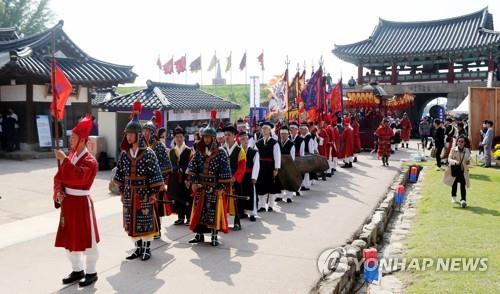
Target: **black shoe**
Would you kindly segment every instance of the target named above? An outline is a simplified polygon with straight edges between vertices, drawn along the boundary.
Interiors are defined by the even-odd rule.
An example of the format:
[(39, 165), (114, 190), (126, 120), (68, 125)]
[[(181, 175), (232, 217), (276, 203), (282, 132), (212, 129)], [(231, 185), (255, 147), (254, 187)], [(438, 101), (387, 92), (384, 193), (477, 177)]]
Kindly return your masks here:
[(258, 209), (258, 212), (264, 212), (267, 210), (263, 207), (262, 207)]
[(335, 167), (333, 170), (335, 173), (337, 171)]
[(212, 233), (211, 244), (214, 247), (219, 245), (217, 233), (213, 234), (215, 233)]
[(354, 167), (353, 166), (352, 162), (349, 162), (348, 167), (350, 168)]
[(142, 261), (145, 261), (150, 259), (151, 257), (151, 251), (150, 246), (151, 242), (149, 241), (145, 241), (147, 242), (144, 242), (143, 252), (141, 258)]
[(184, 224), (184, 220), (183, 219), (179, 219), (175, 221), (174, 220), (174, 225), (180, 225)]
[(326, 181), (326, 175), (324, 175), (323, 177), (322, 175), (322, 180), (325, 181)]
[(76, 272), (75, 271), (71, 272), (68, 276), (62, 279), (62, 283), (65, 284), (70, 284), (80, 280), (85, 277), (85, 274), (83, 270), (82, 271)]
[(188, 242), (188, 243), (193, 244), (200, 243), (204, 242), (204, 235), (202, 234), (196, 234), (194, 238), (189, 241)]
[(85, 287), (90, 285), (94, 283), (98, 280), (97, 273), (92, 273), (94, 274), (86, 274), (84, 278), (81, 281), (80, 279), (79, 286), (81, 287)]
[(273, 212), (273, 208), (272, 207), (268, 207), (267, 211), (269, 212)]
[(326, 173), (325, 176), (331, 178), (332, 176), (332, 174), (330, 173)]
[(282, 200), (282, 199), (280, 196), (279, 198), (275, 198), (276, 203), (277, 202), (281, 202)]
[(158, 240), (161, 239), (161, 233), (160, 231), (158, 236), (154, 236), (154, 240)]
[(298, 190), (296, 193), (295, 191), (295, 196), (301, 196), (301, 194)]
[(244, 213), (240, 215), (240, 219), (244, 219), (248, 218), (248, 215), (245, 213)]
[(288, 203), (292, 203), (292, 199), (288, 198), (286, 202)]
[(310, 188), (303, 187), (302, 186), (300, 190), (303, 191), (310, 191)]
[(409, 144), (407, 142), (406, 146), (407, 150), (409, 148)]
[(134, 252), (130, 255), (125, 258), (128, 260), (132, 260), (137, 258), (141, 256), (142, 252), (142, 240), (139, 240), (135, 242), (136, 248)]
[(251, 222), (255, 222), (256, 221), (256, 217), (253, 215), (252, 214), (249, 218), (249, 219)]
[(241, 229), (241, 225), (239, 224), (234, 224), (233, 229), (231, 230), (236, 231), (240, 231)]
[(355, 158), (354, 156), (354, 158), (353, 162), (357, 162), (358, 161), (356, 156)]
[(340, 167), (343, 168), (348, 168), (349, 166), (349, 164), (348, 163), (344, 163), (344, 165)]

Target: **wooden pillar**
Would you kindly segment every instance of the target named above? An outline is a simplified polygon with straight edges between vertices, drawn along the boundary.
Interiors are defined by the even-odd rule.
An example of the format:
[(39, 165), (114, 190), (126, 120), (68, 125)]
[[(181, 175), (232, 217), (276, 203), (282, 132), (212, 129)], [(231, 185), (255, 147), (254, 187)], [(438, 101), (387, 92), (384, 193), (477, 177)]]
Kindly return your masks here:
[(391, 70), (391, 83), (392, 85), (396, 85), (398, 80), (397, 73), (397, 65), (395, 64), (393, 64)]
[(363, 74), (363, 68), (362, 64), (359, 64), (358, 67), (358, 85), (362, 85), (364, 83)]
[(26, 107), (24, 117), (24, 123), (21, 124), (21, 128), (24, 129), (25, 135), (24, 140), (25, 138), (25, 143), (32, 145), (36, 145), (38, 142), (38, 137), (36, 125), (36, 115), (35, 104), (33, 100), (33, 83), (26, 83)]
[(454, 83), (455, 79), (454, 68), (454, 62), (451, 58), (448, 63), (448, 70), (447, 79), (448, 83)]
[(495, 70), (495, 61), (492, 55), (490, 54), (488, 61), (488, 72), (491, 72)]

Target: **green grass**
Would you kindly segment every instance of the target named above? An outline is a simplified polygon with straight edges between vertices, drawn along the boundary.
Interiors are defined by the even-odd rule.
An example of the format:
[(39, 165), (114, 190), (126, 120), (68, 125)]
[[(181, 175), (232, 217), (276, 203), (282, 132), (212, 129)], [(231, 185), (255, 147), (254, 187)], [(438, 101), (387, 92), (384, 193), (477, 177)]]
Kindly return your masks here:
[[(236, 103), (242, 107), (238, 110), (233, 110), (231, 120), (234, 121), (239, 118), (243, 118), (249, 114), (249, 85), (220, 85), (216, 86), (210, 85), (205, 85), (201, 88), (207, 92)], [(261, 85), (261, 102), (267, 102), (267, 96), (269, 92), (265, 86), (266, 85)]]
[(488, 269), (484, 272), (438, 272), (431, 270), (420, 272), (404, 273), (398, 273), (408, 286), (407, 293), (499, 293), (500, 283), (500, 169), (486, 169), (475, 166), (470, 168), (471, 180), (471, 188), (467, 190), (467, 208), (463, 209), (450, 202), (451, 188), (442, 183), (443, 171), (434, 171), (434, 165), (429, 162), (431, 169), (427, 169), (421, 199), (417, 206), (417, 216), (409, 235), (407, 242), (408, 252), (406, 258), (468, 257), (488, 257)]
[(144, 88), (146, 87), (136, 86), (129, 86), (123, 87), (125, 86), (120, 86), (116, 88), (116, 90), (117, 94), (122, 95), (130, 93)]

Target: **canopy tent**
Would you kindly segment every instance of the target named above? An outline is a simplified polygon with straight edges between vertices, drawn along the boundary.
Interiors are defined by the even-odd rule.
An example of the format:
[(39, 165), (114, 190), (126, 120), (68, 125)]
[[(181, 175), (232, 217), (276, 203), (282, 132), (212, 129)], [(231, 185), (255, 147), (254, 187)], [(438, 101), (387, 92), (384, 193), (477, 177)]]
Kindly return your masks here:
[(453, 110), (450, 111), (451, 114), (459, 115), (460, 114), (469, 114), (470, 98), (468, 94), (458, 107)]

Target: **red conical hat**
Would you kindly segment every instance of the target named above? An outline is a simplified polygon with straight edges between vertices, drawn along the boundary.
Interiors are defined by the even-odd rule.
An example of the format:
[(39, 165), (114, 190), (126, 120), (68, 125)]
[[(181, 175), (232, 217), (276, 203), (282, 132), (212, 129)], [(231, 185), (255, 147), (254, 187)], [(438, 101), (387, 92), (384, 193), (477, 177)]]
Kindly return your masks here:
[(84, 118), (80, 120), (72, 130), (72, 133), (76, 134), (81, 139), (88, 139), (89, 136), (92, 130), (93, 124), (93, 117), (91, 114), (87, 114)]

